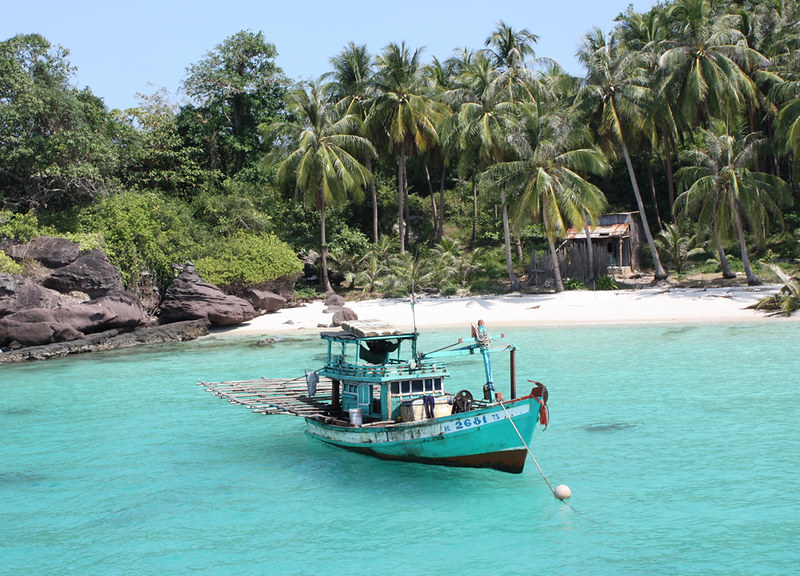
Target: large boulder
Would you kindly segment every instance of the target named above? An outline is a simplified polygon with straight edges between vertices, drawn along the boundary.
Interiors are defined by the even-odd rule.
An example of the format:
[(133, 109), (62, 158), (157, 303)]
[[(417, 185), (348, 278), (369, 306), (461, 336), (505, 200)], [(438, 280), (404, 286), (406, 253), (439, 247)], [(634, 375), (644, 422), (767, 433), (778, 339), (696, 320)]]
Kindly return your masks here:
[(130, 292), (118, 292), (80, 304), (58, 308), (52, 311), (53, 317), (60, 322), (71, 326), (80, 332), (87, 333), (99, 332), (115, 328), (134, 328), (148, 325), (153, 323), (144, 310), (138, 297)]
[(338, 310), (334, 312), (331, 323), (332, 326), (337, 327), (341, 326), (345, 322), (353, 321), (358, 319), (357, 314), (351, 309), (347, 307), (343, 307)]
[(52, 308), (58, 305), (60, 301), (58, 293), (47, 289), (22, 276), (5, 273), (0, 273), (0, 318), (27, 308)]
[(92, 298), (96, 298), (114, 292), (122, 291), (123, 287), (120, 272), (108, 259), (105, 253), (99, 250), (93, 250), (82, 254), (71, 264), (57, 269), (44, 281), (44, 286), (65, 293), (76, 291), (84, 292)]
[(325, 307), (329, 308), (336, 309), (340, 308), (344, 306), (346, 302), (344, 298), (340, 295), (333, 293), (327, 296), (324, 303)]
[(79, 244), (68, 239), (45, 236), (40, 236), (26, 243), (9, 246), (5, 251), (12, 259), (21, 260), (29, 259), (36, 260), (48, 268), (59, 268), (69, 265), (79, 257), (80, 249)]
[(56, 342), (61, 342), (73, 340), (83, 337), (83, 333), (56, 319), (52, 314), (53, 310), (41, 308), (35, 308), (20, 311), (0, 319), (0, 346), (5, 346), (15, 343), (19, 346), (34, 346)]
[(14, 342), (22, 346), (34, 346), (58, 342), (64, 342), (83, 338), (86, 334), (119, 328), (130, 329), (153, 324), (143, 309), (137, 297), (131, 293), (120, 292), (87, 302), (52, 309), (42, 308), (32, 308), (21, 310), (0, 319), (0, 346), (6, 346)]
[(262, 290), (255, 288), (246, 288), (243, 292), (242, 297), (249, 302), (256, 310), (260, 310), (268, 313), (280, 310), (286, 306), (287, 299), (280, 295), (270, 291)]
[(160, 308), (160, 319), (162, 323), (206, 318), (214, 325), (229, 325), (249, 321), (258, 315), (250, 302), (238, 297), (225, 294), (215, 285), (205, 282), (197, 273), (191, 264), (187, 264), (182, 272), (167, 290)]

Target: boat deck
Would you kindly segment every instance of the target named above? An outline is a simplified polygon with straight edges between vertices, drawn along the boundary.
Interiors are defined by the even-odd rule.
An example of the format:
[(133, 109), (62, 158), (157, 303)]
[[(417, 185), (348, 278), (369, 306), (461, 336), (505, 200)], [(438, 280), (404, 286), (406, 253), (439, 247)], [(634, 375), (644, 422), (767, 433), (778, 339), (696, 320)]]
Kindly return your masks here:
[(233, 404), (245, 406), (254, 412), (264, 414), (282, 414), (306, 417), (318, 415), (323, 416), (330, 412), (331, 405), (332, 383), (329, 378), (319, 378), (314, 396), (308, 396), (308, 388), (304, 376), (292, 380), (263, 378), (259, 379), (210, 383), (202, 381), (197, 383), (213, 394), (228, 401)]
[[(269, 379), (263, 377), (259, 379), (208, 383), (200, 380), (197, 385), (235, 405), (243, 406), (257, 413), (270, 415), (278, 414), (317, 418), (330, 423), (353, 426), (343, 418), (340, 410), (332, 411), (332, 382), (330, 378), (320, 377), (313, 397), (309, 397), (307, 384), (304, 376), (293, 379)], [(399, 423), (394, 421), (381, 421), (365, 417), (363, 426), (385, 425)], [(472, 410), (484, 408), (492, 403), (477, 398), (472, 401)]]

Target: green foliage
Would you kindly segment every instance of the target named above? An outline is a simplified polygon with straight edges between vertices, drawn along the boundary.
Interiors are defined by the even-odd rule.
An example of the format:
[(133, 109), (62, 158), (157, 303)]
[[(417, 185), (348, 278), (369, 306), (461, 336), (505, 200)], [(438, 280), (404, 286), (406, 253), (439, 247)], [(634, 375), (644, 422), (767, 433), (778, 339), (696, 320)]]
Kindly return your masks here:
[(449, 283), (444, 285), (441, 289), (441, 294), (444, 296), (455, 296), (458, 292), (458, 287), (454, 284)]
[(198, 253), (199, 230), (185, 204), (152, 192), (131, 192), (108, 197), (82, 214), (80, 220), (80, 233), (101, 233), (108, 257), (121, 270), (124, 284), (130, 288), (135, 287), (142, 272), (153, 271), (161, 288), (166, 288), (174, 277), (173, 264), (179, 264), (189, 260)]
[(563, 282), (565, 290), (584, 290), (586, 287), (582, 281), (578, 279), (570, 278)]
[(119, 149), (115, 141), (116, 126), (109, 117), (104, 104), (87, 89), (79, 91), (70, 84), (74, 70), (67, 60), (68, 51), (60, 47), (54, 47), (39, 34), (21, 34), (0, 43), (0, 193), (8, 201), (25, 206), (53, 205), (70, 206), (93, 199), (106, 188), (116, 169)]
[(274, 61), (278, 54), (275, 46), (266, 41), (262, 32), (255, 33), (243, 30), (227, 38), (204, 56), (199, 62), (190, 66), (183, 86), (196, 105), (185, 106), (179, 123), (193, 146), (204, 149), (205, 168), (219, 168), (227, 177), (236, 174), (247, 164), (258, 162), (268, 150), (269, 143), (258, 135), (259, 125), (273, 121), (283, 109), (285, 87), (288, 83)]
[(196, 268), (202, 277), (211, 283), (226, 286), (254, 284), (287, 276), (292, 276), (302, 271), (302, 263), (291, 248), (272, 234), (259, 234), (243, 231), (231, 237), (217, 242), (211, 254), (194, 261)]
[(170, 103), (167, 92), (163, 89), (150, 96), (140, 95), (140, 106), (121, 112), (117, 110), (113, 112), (120, 125), (118, 138), (121, 150), (119, 177), (123, 187), (159, 191), (181, 198), (190, 198), (205, 185), (219, 181), (222, 177), (217, 169), (201, 167), (204, 152), (196, 143), (186, 139), (180, 130), (176, 106)]
[(601, 276), (596, 279), (594, 286), (596, 290), (618, 290), (618, 285), (614, 278), (609, 276)]
[(370, 248), (370, 244), (369, 240), (365, 234), (359, 230), (352, 228), (344, 228), (337, 231), (332, 237), (329, 243), (329, 248), (331, 252), (338, 251), (354, 256), (358, 256), (367, 252)]
[(365, 258), (363, 251), (350, 250), (341, 245), (337, 245), (330, 248), (328, 254), (328, 261), (329, 267), (343, 275), (347, 283), (349, 289), (353, 289), (358, 278), (359, 270), (364, 264)]
[(662, 259), (673, 267), (678, 274), (683, 273), (686, 265), (692, 243), (692, 239), (682, 234), (678, 226), (674, 224), (668, 224), (659, 234), (655, 241), (660, 255)]
[(320, 295), (315, 289), (307, 286), (295, 286), (294, 291), (294, 300), (312, 300), (319, 297)]
[(23, 270), (23, 266), (15, 261), (4, 252), (0, 250), (0, 273), (21, 274)]
[(252, 184), (231, 179), (226, 179), (219, 188), (208, 187), (198, 194), (191, 202), (195, 218), (209, 225), (217, 235), (230, 236), (241, 230), (248, 230), (254, 232), (265, 232), (272, 231), (273, 226), (271, 217), (260, 207), (260, 198), (263, 194)]
[(784, 283), (779, 293), (774, 295), (763, 298), (754, 306), (754, 309), (775, 311), (789, 316), (800, 308), (800, 282), (788, 274), (780, 267), (774, 264), (766, 264), (779, 278)]
[(106, 251), (106, 245), (103, 236), (100, 232), (81, 232), (79, 233), (68, 233), (64, 234), (65, 237), (74, 242), (78, 243), (81, 251), (101, 250)]
[(25, 242), (42, 235), (51, 235), (55, 232), (51, 228), (40, 226), (37, 216), (33, 210), (23, 213), (15, 213), (8, 210), (0, 210), (0, 238), (7, 238), (18, 241)]
[(454, 243), (444, 243), (435, 247), (426, 259), (430, 271), (428, 275), (428, 280), (439, 293), (444, 293), (446, 286), (451, 286), (453, 277), (458, 277), (459, 264), (460, 256), (458, 252), (458, 246)]

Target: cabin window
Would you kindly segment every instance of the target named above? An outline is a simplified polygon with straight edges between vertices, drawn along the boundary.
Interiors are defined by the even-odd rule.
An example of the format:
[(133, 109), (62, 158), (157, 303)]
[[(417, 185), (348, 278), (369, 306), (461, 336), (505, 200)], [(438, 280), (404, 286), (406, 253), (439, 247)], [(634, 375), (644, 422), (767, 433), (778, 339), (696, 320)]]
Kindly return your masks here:
[(423, 381), (421, 380), (415, 380), (413, 381), (412, 382), (412, 392), (415, 393), (421, 393), (424, 391), (423, 388)]
[(401, 393), (404, 394), (410, 394), (411, 392), (411, 385), (410, 381), (401, 381)]
[(395, 381), (394, 381), (392, 382), (391, 383), (391, 395), (395, 395), (399, 394), (399, 382)]

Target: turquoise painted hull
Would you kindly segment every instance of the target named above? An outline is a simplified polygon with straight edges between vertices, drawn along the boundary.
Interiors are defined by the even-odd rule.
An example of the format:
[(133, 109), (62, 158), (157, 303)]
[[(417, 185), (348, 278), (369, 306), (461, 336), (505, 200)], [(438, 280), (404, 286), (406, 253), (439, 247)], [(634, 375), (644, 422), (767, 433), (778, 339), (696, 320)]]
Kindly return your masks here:
[(307, 434), (319, 440), (347, 449), (386, 459), (410, 461), (436, 465), (488, 468), (514, 473), (522, 473), (527, 456), (526, 444), (529, 445), (539, 416), (539, 403), (532, 395), (505, 402), (504, 407), (496, 404), (462, 413), (420, 421), (358, 426), (329, 423), (313, 417), (306, 418)]

